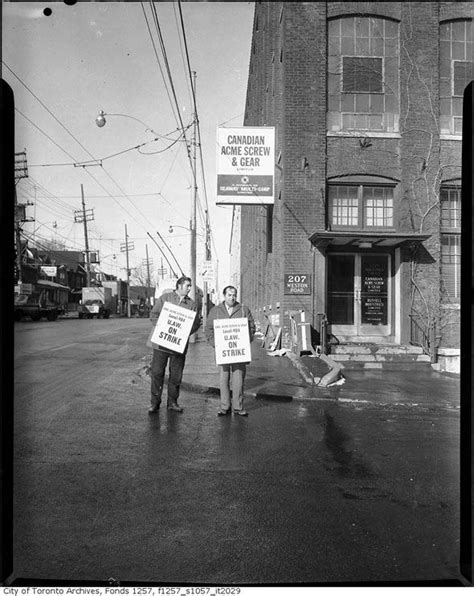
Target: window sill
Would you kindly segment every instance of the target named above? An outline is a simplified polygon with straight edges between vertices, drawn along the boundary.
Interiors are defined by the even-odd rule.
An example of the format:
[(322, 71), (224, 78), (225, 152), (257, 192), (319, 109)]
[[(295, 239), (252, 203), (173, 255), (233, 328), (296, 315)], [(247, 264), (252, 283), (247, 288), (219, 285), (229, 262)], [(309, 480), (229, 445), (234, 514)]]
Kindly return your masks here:
[(363, 131), (327, 131), (327, 137), (359, 138), (381, 138), (400, 139), (401, 137), (400, 133), (392, 132), (385, 132)]
[(443, 134), (440, 134), (440, 140), (458, 141), (462, 141), (462, 135), (445, 134), (441, 133)]
[(446, 310), (456, 310), (454, 311), (460, 310), (460, 303), (456, 303), (452, 304), (441, 304), (441, 309)]

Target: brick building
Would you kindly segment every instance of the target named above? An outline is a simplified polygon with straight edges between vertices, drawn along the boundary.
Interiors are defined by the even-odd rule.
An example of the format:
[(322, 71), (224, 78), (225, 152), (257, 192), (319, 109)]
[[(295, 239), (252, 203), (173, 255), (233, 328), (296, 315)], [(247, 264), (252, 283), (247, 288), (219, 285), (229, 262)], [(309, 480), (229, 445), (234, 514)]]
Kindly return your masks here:
[(473, 5), (466, 2), (256, 2), (244, 126), (275, 126), (275, 204), (235, 207), (232, 252), (240, 261), (240, 293), (262, 324), (270, 321), (282, 330), (283, 345), (289, 346), (292, 338), (291, 312), (303, 311), (317, 332), (323, 315), (327, 316), (329, 337), (338, 344), (424, 345), (431, 350), (438, 344), (441, 355), (459, 355), (460, 243), (462, 102), (464, 89), (473, 77)]

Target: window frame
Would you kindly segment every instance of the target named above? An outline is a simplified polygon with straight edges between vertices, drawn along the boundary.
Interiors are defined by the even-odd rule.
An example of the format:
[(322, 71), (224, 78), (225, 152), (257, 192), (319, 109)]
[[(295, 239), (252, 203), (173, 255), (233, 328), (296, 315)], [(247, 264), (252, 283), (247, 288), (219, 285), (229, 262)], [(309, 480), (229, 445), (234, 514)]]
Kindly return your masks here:
[[(358, 15), (343, 15), (327, 20), (328, 53), (329, 65), (327, 120), (327, 134), (341, 134), (359, 131), (367, 134), (388, 135), (399, 134), (400, 98), (400, 21), (379, 15), (356, 14)], [(349, 91), (344, 89), (344, 59), (377, 59), (381, 61), (380, 83), (381, 91)], [(366, 35), (360, 33), (358, 19), (367, 24)], [(357, 97), (369, 97), (368, 106), (359, 103)], [(357, 43), (368, 39), (368, 49)], [(348, 45), (343, 43), (346, 38), (352, 39), (354, 43)], [(374, 98), (381, 98), (381, 105), (374, 105)], [(351, 110), (351, 96), (353, 105)], [(378, 46), (377, 41), (381, 42)]]
[[(466, 44), (472, 40), (472, 29), (474, 26), (474, 19), (465, 16), (465, 18), (447, 19), (439, 23), (439, 31), (440, 91), (439, 95), (440, 103), (440, 132), (442, 136), (448, 135), (450, 137), (458, 138), (462, 136), (462, 114), (460, 114), (460, 102), (462, 102), (462, 95), (455, 95), (455, 63), (459, 62), (474, 63), (474, 60), (469, 60), (467, 54), (468, 48)], [(465, 44), (464, 58), (453, 57), (454, 43), (461, 43)], [(464, 38), (455, 37), (456, 23), (464, 23)], [(471, 38), (468, 34), (468, 22), (470, 24)], [(449, 75), (444, 70), (449, 63)]]
[[(462, 198), (460, 181), (459, 184), (442, 184), (440, 188), (440, 277), (443, 290), (442, 297), (443, 302), (459, 303), (461, 291), (461, 207), (461, 202)], [(443, 200), (442, 195), (443, 191), (456, 191), (457, 195), (456, 206), (455, 212), (459, 215), (453, 219), (458, 225), (451, 226), (443, 224), (443, 208), (442, 204)], [(450, 292), (451, 288), (446, 285), (445, 275), (443, 271), (443, 265), (451, 265), (454, 270), (454, 293)], [(458, 248), (458, 252), (454, 251), (443, 254), (443, 239), (450, 239), (457, 238), (456, 245)], [(450, 263), (442, 261), (445, 256), (452, 258), (454, 257), (455, 261)], [(452, 210), (449, 207), (447, 211), (449, 215)], [(452, 217), (449, 217), (450, 222)]]
[(453, 98), (463, 98), (464, 94), (464, 92), (465, 86), (463, 89), (461, 94), (456, 94), (456, 86), (455, 67), (456, 63), (461, 64), (471, 65), (471, 68), (474, 69), (474, 62), (473, 62), (466, 60), (458, 60), (452, 59), (452, 90), (451, 88)]
[[(393, 231), (395, 228), (395, 194), (396, 184), (373, 182), (347, 181), (341, 182), (332, 181), (327, 184), (328, 194), (328, 213), (327, 217), (330, 228), (334, 230), (339, 230), (372, 232)], [(364, 197), (364, 188), (376, 188), (391, 189), (391, 224), (387, 225), (367, 226), (366, 209), (366, 201), (371, 197)], [(334, 197), (330, 196), (330, 189), (338, 187), (350, 187), (357, 188), (357, 225), (347, 225), (336, 223), (333, 216), (334, 208)]]
[[(353, 95), (364, 94), (384, 95), (384, 88), (385, 80), (384, 76), (385, 72), (384, 63), (384, 58), (377, 56), (352, 56), (341, 54), (340, 70), (341, 72), (341, 79), (340, 83), (341, 87), (341, 94), (349, 94)], [(344, 89), (344, 59), (363, 60), (379, 60), (381, 65), (380, 72), (381, 79), (380, 83), (381, 91), (367, 91), (353, 90), (349, 91)], [(364, 114), (366, 112), (360, 112)]]

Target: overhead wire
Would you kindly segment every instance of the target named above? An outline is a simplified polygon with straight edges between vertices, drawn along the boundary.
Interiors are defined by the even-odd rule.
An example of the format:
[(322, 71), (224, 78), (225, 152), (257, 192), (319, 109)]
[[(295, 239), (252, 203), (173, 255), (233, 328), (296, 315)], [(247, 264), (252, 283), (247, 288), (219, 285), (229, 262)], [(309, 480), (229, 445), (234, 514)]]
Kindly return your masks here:
[[(154, 3), (150, 2), (151, 9), (159, 39), (176, 107), (177, 117), (179, 121), (182, 136), (185, 141), (186, 149), (194, 179), (196, 180), (195, 166), (192, 161), (189, 143), (186, 135), (186, 131), (191, 125), (185, 128), (181, 115), (172, 76), (156, 9)], [(58, 148), (76, 162), (72, 165), (82, 165), (92, 179), (105, 191), (106, 195), (114, 200), (137, 224), (141, 225), (133, 215), (120, 203), (116, 199), (85, 166), (92, 166), (92, 161), (79, 162), (67, 151), (48, 134), (22, 112), (17, 110), (30, 124), (36, 128)], [(94, 162), (101, 161), (96, 159), (76, 137), (67, 128), (26, 84), (13, 71), (5, 62), (4, 64), (12, 74), (33, 96), (54, 119), (79, 145), (88, 155), (92, 157)], [(144, 7), (143, 2), (141, 3), (147, 25), (161, 72), (172, 110), (174, 110), (173, 104), (171, 100), (153, 39)], [(104, 172), (115, 185), (123, 196), (126, 199), (134, 206), (129, 197), (112, 177), (108, 171), (102, 166)], [(139, 149), (143, 144), (102, 159), (106, 159), (134, 149)], [(191, 87), (194, 97), (194, 90), (192, 84)], [(163, 151), (148, 153), (150, 154), (159, 153)], [(169, 171), (168, 176), (171, 172), (172, 164)], [(170, 147), (178, 141), (175, 140)], [(143, 225), (141, 227), (145, 229)]]
[(201, 171), (206, 208), (205, 216), (206, 236), (208, 231), (206, 226), (209, 226), (209, 232), (214, 249), (217, 253), (212, 232), (212, 228), (210, 222), (210, 216), (206, 185), (204, 171), (204, 165), (202, 152), (202, 148), (199, 119), (198, 114), (196, 97), (194, 85), (192, 81), (192, 74), (187, 41), (182, 10), (181, 7), (181, 0), (178, 0), (178, 5), (183, 39), (186, 57), (187, 68), (192, 94), (193, 106), (198, 137), (194, 142), (198, 141), (201, 167)]
[(154, 51), (155, 56), (162, 78), (168, 98), (169, 100), (173, 115), (177, 124), (179, 125), (178, 118), (174, 110), (173, 104), (166, 81), (156, 47), (148, 20), (143, 1), (140, 2), (148, 30), (151, 41)]
[[(184, 130), (184, 126), (174, 84), (166, 49), (155, 4), (152, 0), (150, 0), (150, 5), (160, 44), (160, 46), (173, 97), (175, 104), (180, 127)], [(187, 153), (193, 175), (195, 178), (194, 166), (190, 150), (190, 145), (185, 135), (186, 147)]]
[[(97, 160), (76, 138), (45, 105), (39, 98), (13, 71), (6, 63), (4, 63), (16, 78), (51, 115), (61, 126), (84, 150), (91, 157), (96, 161)], [(123, 211), (141, 227), (146, 231), (146, 227), (142, 224), (119, 202), (115, 198), (99, 181), (88, 169), (84, 168), (88, 175), (105, 191), (108, 196), (114, 200)], [(46, 133), (37, 125), (17, 108), (15, 108), (18, 112), (62, 151), (77, 163), (79, 161)], [(128, 197), (124, 191), (106, 169), (102, 166), (102, 170), (119, 190), (123, 197), (128, 200), (133, 207), (136, 207)], [(144, 217), (141, 212), (139, 213)]]
[[(125, 211), (130, 218), (131, 218), (142, 227), (144, 226), (139, 223), (136, 219), (122, 204), (118, 202), (115, 198), (91, 172), (87, 169), (85, 169), (86, 173), (95, 181), (97, 185), (105, 191), (107, 195), (111, 198), (118, 204), (121, 209)], [(62, 151), (77, 163), (78, 160), (54, 140), (37, 125), (29, 118), (25, 115), (17, 108), (14, 109), (20, 113), (20, 114), (51, 141)], [(133, 206), (133, 204), (127, 196), (123, 190), (118, 184), (110, 175), (104, 167), (102, 170), (109, 177), (119, 190), (122, 195), (129, 200), (129, 201)]]

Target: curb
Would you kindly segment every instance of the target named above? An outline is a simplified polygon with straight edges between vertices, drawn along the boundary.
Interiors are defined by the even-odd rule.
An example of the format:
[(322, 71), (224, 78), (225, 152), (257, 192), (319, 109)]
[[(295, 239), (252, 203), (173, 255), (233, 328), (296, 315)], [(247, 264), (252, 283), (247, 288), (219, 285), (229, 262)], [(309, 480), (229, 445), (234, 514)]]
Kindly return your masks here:
[(456, 405), (442, 404), (435, 402), (424, 403), (418, 402), (390, 402), (392, 403), (385, 402), (344, 398), (337, 398), (337, 402), (343, 404), (360, 405), (384, 408), (396, 408), (400, 409), (417, 408), (432, 410), (439, 410), (460, 411), (460, 406)]
[[(220, 396), (220, 389), (217, 387), (200, 385), (198, 384), (186, 382), (181, 382), (181, 388), (186, 391), (189, 391), (203, 395), (211, 395)], [(251, 397), (256, 399), (274, 401), (288, 402), (294, 399), (292, 396), (266, 393), (257, 391), (245, 391), (245, 397)]]

